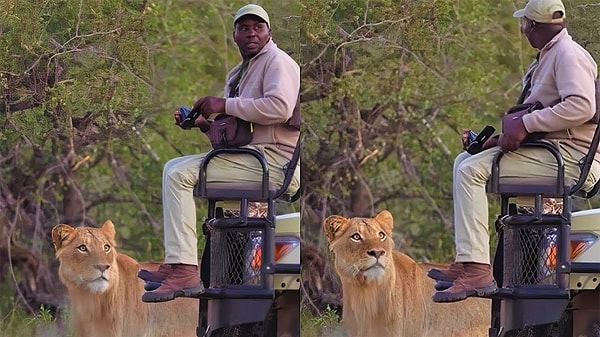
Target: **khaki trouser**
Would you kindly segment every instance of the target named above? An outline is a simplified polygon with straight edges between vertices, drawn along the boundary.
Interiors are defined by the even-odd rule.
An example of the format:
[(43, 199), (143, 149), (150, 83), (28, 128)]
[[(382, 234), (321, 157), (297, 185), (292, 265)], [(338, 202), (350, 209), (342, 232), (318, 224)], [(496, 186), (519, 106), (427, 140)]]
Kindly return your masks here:
[[(486, 183), (491, 174), (493, 160), (496, 154), (501, 151), (499, 147), (494, 147), (474, 155), (464, 152), (456, 157), (453, 170), (453, 189), (456, 262), (467, 262), (490, 263), (490, 255), (488, 225), (488, 202), (486, 192)], [(546, 150), (537, 148), (521, 148), (516, 151), (505, 153), (500, 163), (500, 178), (523, 179), (523, 183), (530, 184), (546, 181), (554, 181), (557, 174), (556, 161), (552, 155)], [(577, 163), (584, 154), (563, 143), (559, 143), (565, 166), (565, 183), (570, 184), (576, 181), (580, 173), (580, 169)], [(594, 161), (583, 189), (589, 190), (600, 176), (600, 164)]]
[[(177, 263), (198, 265), (196, 222), (196, 210), (193, 190), (199, 179), (200, 163), (206, 154), (199, 154), (174, 158), (166, 163), (163, 170), (162, 186), (164, 229), (165, 263), (173, 264)], [(236, 154), (219, 155), (211, 160), (207, 173), (209, 182), (252, 182), (261, 181), (262, 171), (259, 163), (253, 156)], [(282, 184), (284, 177), (282, 167), (290, 160), (271, 150), (258, 146), (252, 147), (262, 150), (268, 163), (271, 181), (278, 185)], [(287, 192), (294, 193), (300, 187), (300, 165), (298, 164)]]

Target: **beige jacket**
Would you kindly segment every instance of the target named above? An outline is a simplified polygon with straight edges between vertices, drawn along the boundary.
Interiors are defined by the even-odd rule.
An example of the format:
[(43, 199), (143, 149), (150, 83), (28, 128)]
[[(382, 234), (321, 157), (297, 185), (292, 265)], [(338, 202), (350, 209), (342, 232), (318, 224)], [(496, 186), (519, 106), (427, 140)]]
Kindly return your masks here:
[[(524, 103), (541, 102), (546, 108), (532, 112), (522, 117), (525, 128), (529, 132), (549, 132), (544, 138), (563, 140), (583, 152), (587, 153), (596, 125), (588, 122), (595, 113), (595, 92), (594, 81), (597, 76), (597, 64), (587, 51), (573, 40), (565, 28), (540, 50), (539, 57), (539, 64), (533, 73), (531, 90), (531, 94), (525, 99)], [(595, 158), (600, 160), (600, 153)]]
[[(252, 144), (269, 147), (290, 158), (299, 136), (299, 130), (289, 127), (286, 123), (291, 117), (299, 96), (300, 82), (300, 69), (298, 64), (286, 53), (277, 47), (271, 39), (257, 55), (250, 60), (246, 73), (241, 80), (239, 88), (239, 97), (226, 98), (225, 113), (254, 123), (254, 131)], [(229, 97), (230, 84), (238, 73), (241, 67), (241, 62), (228, 73), (225, 88), (225, 97)]]

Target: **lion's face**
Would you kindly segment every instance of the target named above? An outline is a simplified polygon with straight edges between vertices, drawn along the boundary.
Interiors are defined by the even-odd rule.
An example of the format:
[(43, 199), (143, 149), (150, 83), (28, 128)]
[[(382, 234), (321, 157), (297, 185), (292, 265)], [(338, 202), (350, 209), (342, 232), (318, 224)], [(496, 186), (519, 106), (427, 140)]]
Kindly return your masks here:
[(393, 265), (392, 252), (394, 248), (392, 237), (393, 219), (391, 214), (387, 211), (382, 211), (374, 218), (353, 218), (349, 219), (338, 215), (331, 216), (324, 220), (323, 228), (330, 244), (330, 248), (335, 254), (335, 260), (336, 268), (341, 277), (367, 281), (380, 280)]
[(81, 228), (76, 228), (63, 224), (55, 226), (52, 231), (52, 238), (56, 253), (56, 257), (60, 260), (59, 275), (62, 281), (69, 287), (86, 287), (92, 292), (102, 293), (106, 291), (118, 276), (118, 271), (116, 266), (115, 231), (113, 223), (109, 220), (100, 228), (85, 227)]

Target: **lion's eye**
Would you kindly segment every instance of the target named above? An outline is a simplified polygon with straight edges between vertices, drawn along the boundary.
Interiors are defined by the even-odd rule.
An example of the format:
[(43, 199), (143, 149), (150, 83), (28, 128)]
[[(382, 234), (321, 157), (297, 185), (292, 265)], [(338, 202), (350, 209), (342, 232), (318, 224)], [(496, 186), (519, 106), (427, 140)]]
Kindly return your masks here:
[(77, 247), (79, 251), (84, 252), (86, 252), (88, 250), (86, 245), (83, 244)]
[(349, 237), (354, 241), (360, 241), (362, 239), (359, 233), (355, 233)]
[(378, 234), (379, 237), (382, 242), (386, 237), (385, 233), (380, 231)]
[(104, 247), (104, 251), (107, 253), (111, 251), (111, 246), (107, 244), (105, 244)]

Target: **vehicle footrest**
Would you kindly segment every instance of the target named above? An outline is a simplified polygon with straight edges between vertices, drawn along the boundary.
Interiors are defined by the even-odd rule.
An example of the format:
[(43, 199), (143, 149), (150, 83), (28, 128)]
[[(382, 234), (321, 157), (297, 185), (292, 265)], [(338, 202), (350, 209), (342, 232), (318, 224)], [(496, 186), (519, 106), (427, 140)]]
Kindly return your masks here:
[(199, 298), (208, 299), (274, 299), (275, 295), (274, 290), (262, 289), (240, 289), (222, 288), (212, 287), (207, 289), (204, 293), (198, 296)]
[(553, 287), (541, 287), (527, 286), (529, 287), (505, 288), (499, 288), (497, 292), (488, 298), (503, 299), (569, 299), (569, 294), (568, 290), (561, 289)]
[(547, 226), (559, 226), (566, 222), (563, 216), (556, 214), (544, 214), (540, 216), (532, 215), (507, 215), (501, 218), (500, 222), (505, 225), (534, 225), (543, 224)]
[(267, 218), (258, 217), (260, 218), (249, 217), (245, 219), (241, 217), (233, 217), (231, 218), (217, 218), (209, 219), (204, 223), (208, 226), (222, 228), (235, 228), (239, 227), (250, 228), (258, 228), (256, 229), (264, 228), (270, 224), (274, 226), (273, 222)]
[(233, 227), (237, 227), (241, 226), (245, 224), (246, 220), (239, 217), (235, 217), (231, 218), (218, 218), (208, 219), (206, 222), (207, 225), (217, 227), (227, 227), (225, 228)]

